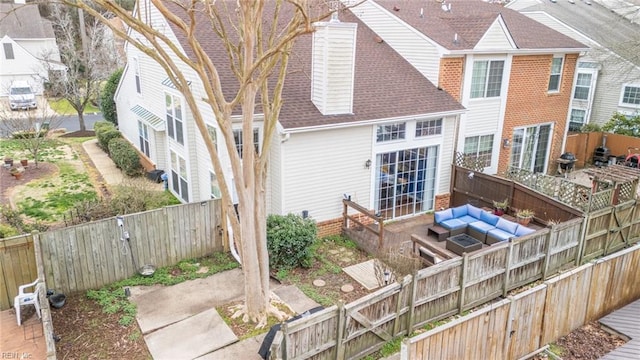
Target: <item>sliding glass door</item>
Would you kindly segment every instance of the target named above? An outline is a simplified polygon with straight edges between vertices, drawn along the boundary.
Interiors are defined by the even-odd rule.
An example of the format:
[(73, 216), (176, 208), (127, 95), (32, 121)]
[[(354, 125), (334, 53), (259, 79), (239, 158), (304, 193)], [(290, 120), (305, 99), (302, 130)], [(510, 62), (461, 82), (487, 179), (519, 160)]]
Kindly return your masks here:
[(393, 218), (410, 215), (432, 209), (435, 192), (435, 179), (437, 166), (438, 146), (432, 146), (382, 153), (376, 155), (376, 171), (378, 175), (376, 183), (375, 205), (376, 211), (381, 213), (387, 218)]
[(551, 124), (547, 124), (529, 127), (514, 129), (510, 165), (516, 167), (538, 173), (545, 173), (548, 160), (548, 156), (551, 132)]

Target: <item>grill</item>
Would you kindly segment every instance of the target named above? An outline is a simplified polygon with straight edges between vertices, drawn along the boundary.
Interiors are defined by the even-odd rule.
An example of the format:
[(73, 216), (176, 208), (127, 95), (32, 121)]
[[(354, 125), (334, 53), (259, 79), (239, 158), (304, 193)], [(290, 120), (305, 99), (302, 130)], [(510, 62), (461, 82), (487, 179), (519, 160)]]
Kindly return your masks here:
[(560, 159), (558, 162), (560, 166), (560, 168), (564, 171), (571, 171), (573, 168), (576, 161), (576, 158), (574, 154), (570, 152), (565, 152), (567, 153), (563, 153), (560, 157)]
[(602, 146), (598, 147), (594, 150), (593, 159), (593, 164), (598, 167), (606, 166), (608, 164), (611, 154), (610, 150), (606, 147), (606, 141), (607, 137), (605, 135), (603, 138), (603, 142)]

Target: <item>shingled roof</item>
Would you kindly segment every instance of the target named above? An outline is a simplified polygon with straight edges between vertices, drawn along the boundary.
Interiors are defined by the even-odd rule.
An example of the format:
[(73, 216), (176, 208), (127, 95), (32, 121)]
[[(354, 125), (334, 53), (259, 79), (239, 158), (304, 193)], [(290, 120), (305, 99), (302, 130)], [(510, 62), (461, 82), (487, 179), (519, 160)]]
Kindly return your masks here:
[(7, 35), (13, 39), (37, 39), (56, 38), (50, 21), (41, 17), (37, 6), (34, 4), (21, 5), (12, 3), (0, 3), (0, 37)]
[[(474, 48), (493, 23), (501, 16), (518, 49), (583, 49), (587, 46), (575, 40), (537, 22), (518, 12), (498, 4), (486, 2), (481, 0), (446, 0), (445, 4), (450, 7), (450, 11), (443, 11), (443, 1), (431, 0), (369, 0), (378, 4), (443, 47), (450, 50), (470, 50)], [(457, 43), (453, 41), (457, 33), (458, 39)], [(422, 9), (423, 17), (419, 16)]]
[[(311, 101), (311, 57), (312, 35), (302, 35), (297, 41), (292, 51), (283, 92), (284, 100), (279, 119), (283, 127), (287, 129), (313, 127), (425, 114), (433, 114), (454, 111), (461, 111), (465, 109), (446, 92), (438, 89), (428, 80), (385, 43), (377, 41), (376, 34), (348, 11), (340, 14), (340, 20), (344, 22), (354, 22), (358, 24), (357, 35), (353, 114), (323, 116)], [(218, 39), (207, 26), (202, 17), (196, 34), (214, 63), (217, 65), (225, 94), (235, 93), (238, 86), (237, 81), (227, 66), (229, 60)], [(185, 36), (172, 25), (176, 35), (187, 54), (192, 55)], [(179, 8), (172, 8), (175, 14), (184, 14)], [(287, 14), (280, 14), (285, 19)]]

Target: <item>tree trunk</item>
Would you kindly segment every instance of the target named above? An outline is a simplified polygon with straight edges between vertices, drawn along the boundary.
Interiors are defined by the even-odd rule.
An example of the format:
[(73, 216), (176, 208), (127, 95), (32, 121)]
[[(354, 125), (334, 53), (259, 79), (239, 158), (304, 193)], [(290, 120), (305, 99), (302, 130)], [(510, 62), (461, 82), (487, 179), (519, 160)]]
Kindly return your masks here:
[(82, 132), (86, 131), (86, 127), (83, 115), (83, 111), (77, 111), (78, 115), (79, 125), (81, 133)]

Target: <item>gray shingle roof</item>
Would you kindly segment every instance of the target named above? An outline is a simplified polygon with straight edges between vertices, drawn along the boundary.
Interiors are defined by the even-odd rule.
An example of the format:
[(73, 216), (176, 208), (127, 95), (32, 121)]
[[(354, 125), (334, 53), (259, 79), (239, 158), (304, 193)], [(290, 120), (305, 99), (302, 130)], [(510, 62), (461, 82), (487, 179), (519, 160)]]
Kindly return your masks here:
[[(433, 0), (372, 0), (445, 48), (451, 50), (466, 50), (473, 49), (494, 21), (501, 15), (518, 49), (584, 49), (585, 45), (537, 22), (511, 9), (506, 8), (501, 5), (485, 2), (481, 0), (446, 0), (446, 4), (451, 4), (451, 11), (443, 11), (441, 2)], [(457, 45), (453, 41), (455, 34), (459, 34)], [(419, 17), (422, 8), (423, 17)]]
[(47, 20), (42, 18), (39, 13), (38, 8), (35, 3), (24, 5), (20, 5), (12, 3), (0, 3), (0, 38), (7, 35), (13, 39), (34, 39), (55, 38), (54, 32), (51, 23)]
[[(438, 89), (429, 81), (385, 43), (375, 41), (376, 35), (352, 14), (347, 12), (340, 15), (341, 22), (358, 22), (353, 115), (343, 115), (323, 116), (311, 102), (311, 35), (304, 35), (298, 39), (291, 55), (283, 93), (284, 102), (279, 118), (283, 127), (288, 129), (336, 124), (451, 111), (459, 111), (465, 109), (446, 92)], [(221, 49), (220, 41), (204, 24), (198, 28), (196, 35), (201, 41), (210, 57), (218, 67), (225, 93), (235, 92), (237, 88), (237, 81), (228, 69), (228, 57)], [(176, 31), (177, 36), (187, 53), (191, 53), (184, 35)], [(175, 13), (181, 13), (176, 7)]]

